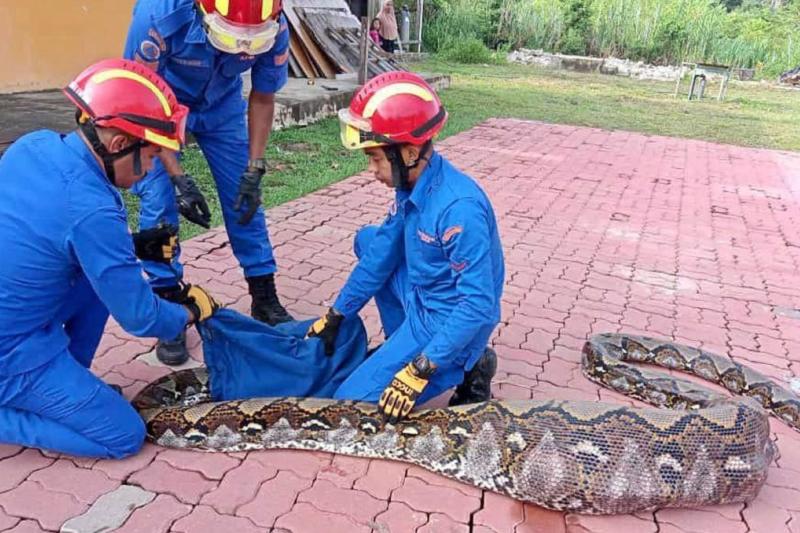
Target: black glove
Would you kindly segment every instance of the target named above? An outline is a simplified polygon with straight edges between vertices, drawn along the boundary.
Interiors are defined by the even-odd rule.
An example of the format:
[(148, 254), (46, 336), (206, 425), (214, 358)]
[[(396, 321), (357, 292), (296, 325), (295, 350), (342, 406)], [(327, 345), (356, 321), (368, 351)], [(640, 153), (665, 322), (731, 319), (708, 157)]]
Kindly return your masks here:
[(249, 166), (240, 178), (240, 182), (237, 199), (234, 206), (235, 211), (240, 211), (243, 207), (245, 211), (237, 223), (243, 225), (248, 224), (252, 219), (261, 203), (261, 194), (260, 183), (265, 172), (265, 168), (258, 168)]
[(154, 228), (146, 229), (132, 235), (134, 244), (135, 254), (140, 260), (147, 260), (170, 264), (177, 252), (178, 244), (178, 229), (176, 226), (161, 224)]
[(335, 342), (338, 335), (340, 325), (344, 317), (337, 311), (331, 307), (326, 314), (311, 325), (307, 333), (305, 338), (317, 337), (321, 339), (324, 345), (326, 355), (331, 356), (335, 350)]
[(170, 177), (175, 189), (175, 193), (179, 211), (186, 219), (192, 222), (208, 229), (210, 226), (210, 221), (211, 215), (206, 200), (190, 175), (185, 174), (183, 175)]

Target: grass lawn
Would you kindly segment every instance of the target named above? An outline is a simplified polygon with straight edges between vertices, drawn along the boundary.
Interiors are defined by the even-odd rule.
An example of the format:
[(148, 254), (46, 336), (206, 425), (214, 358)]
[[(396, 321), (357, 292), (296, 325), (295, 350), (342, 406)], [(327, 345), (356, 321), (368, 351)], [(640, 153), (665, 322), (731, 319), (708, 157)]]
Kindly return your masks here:
[[(689, 80), (683, 82), (684, 97), (673, 98), (674, 83), (641, 81), (612, 76), (548, 70), (522, 65), (470, 66), (431, 61), (412, 65), (415, 70), (451, 74), (452, 86), (441, 95), (450, 115), (443, 137), (468, 129), (490, 117), (509, 117), (701, 139), (740, 145), (800, 151), (800, 93), (753, 83), (730, 83), (725, 102), (710, 99), (688, 102), (685, 98)], [(263, 182), (264, 205), (269, 207), (291, 200), (358, 172), (366, 166), (363, 154), (346, 151), (340, 144), (338, 121), (332, 117), (310, 126), (285, 129), (273, 133), (266, 155), (270, 168)], [(222, 221), (212, 179), (202, 156), (197, 149), (188, 149), (184, 159), (186, 170), (197, 178), (213, 212), (212, 226), (220, 225)], [(202, 232), (203, 228), (182, 220), (181, 235), (184, 239)], [(132, 226), (136, 229), (135, 200), (128, 196)], [(712, 85), (706, 89), (706, 95), (715, 95), (719, 87)]]

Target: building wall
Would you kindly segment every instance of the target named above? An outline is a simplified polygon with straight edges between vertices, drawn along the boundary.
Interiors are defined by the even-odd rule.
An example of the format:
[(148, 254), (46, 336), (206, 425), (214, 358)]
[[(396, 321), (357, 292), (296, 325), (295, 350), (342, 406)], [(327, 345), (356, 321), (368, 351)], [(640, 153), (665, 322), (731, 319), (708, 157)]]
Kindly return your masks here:
[(0, 73), (0, 93), (60, 88), (84, 68), (93, 62), (103, 58), (121, 56), (134, 0), (0, 0)]

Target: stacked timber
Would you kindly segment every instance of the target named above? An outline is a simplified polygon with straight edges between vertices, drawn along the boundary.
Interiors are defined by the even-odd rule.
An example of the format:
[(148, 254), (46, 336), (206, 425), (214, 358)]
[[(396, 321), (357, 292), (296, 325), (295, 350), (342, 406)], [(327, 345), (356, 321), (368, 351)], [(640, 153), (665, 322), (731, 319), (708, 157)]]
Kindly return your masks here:
[[(289, 68), (292, 76), (302, 78), (325, 78), (332, 79), (357, 75), (360, 62), (361, 22), (350, 10), (345, 0), (283, 0), (283, 9), (290, 26), (290, 45)], [(367, 39), (368, 51), (367, 74), (371, 77), (383, 72), (405, 69), (389, 54), (384, 51), (371, 40)]]

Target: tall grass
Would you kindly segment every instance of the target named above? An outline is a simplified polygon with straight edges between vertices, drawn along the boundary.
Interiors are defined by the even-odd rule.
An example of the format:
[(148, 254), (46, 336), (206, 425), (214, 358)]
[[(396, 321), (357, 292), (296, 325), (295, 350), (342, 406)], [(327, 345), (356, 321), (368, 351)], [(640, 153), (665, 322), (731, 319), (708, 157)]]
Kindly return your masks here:
[(426, 43), (432, 51), (447, 47), (455, 40), (469, 37), (481, 39), (489, 46), (504, 45), (511, 48), (528, 47), (568, 53), (587, 53), (599, 56), (613, 56), (664, 64), (674, 64), (684, 61), (718, 62), (739, 67), (756, 68), (760, 74), (771, 76), (800, 64), (800, 1), (773, 12), (766, 8), (750, 8), (728, 12), (720, 0), (435, 0), (425, 30)]
[(552, 0), (503, 0), (499, 6), (498, 33), (498, 40), (507, 44), (510, 48), (515, 49), (525, 46), (550, 50), (554, 50), (564, 31), (564, 14), (560, 4)]

